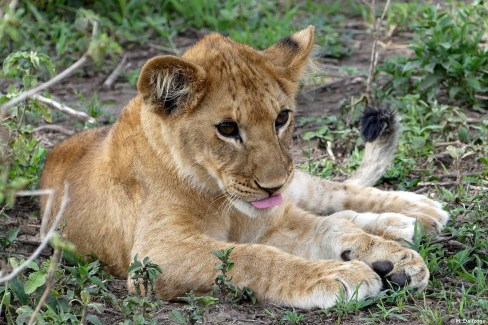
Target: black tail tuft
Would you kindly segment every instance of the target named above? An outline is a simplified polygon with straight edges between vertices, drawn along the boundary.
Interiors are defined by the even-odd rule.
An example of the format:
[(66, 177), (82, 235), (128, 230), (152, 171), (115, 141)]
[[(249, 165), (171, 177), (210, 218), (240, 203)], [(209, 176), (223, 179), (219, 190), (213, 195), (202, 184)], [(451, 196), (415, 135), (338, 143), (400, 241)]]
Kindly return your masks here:
[(361, 119), (361, 135), (366, 142), (371, 142), (375, 140), (380, 136), (389, 134), (395, 131), (394, 128), (395, 128), (396, 120), (394, 111), (388, 108), (379, 108), (367, 107), (363, 113)]

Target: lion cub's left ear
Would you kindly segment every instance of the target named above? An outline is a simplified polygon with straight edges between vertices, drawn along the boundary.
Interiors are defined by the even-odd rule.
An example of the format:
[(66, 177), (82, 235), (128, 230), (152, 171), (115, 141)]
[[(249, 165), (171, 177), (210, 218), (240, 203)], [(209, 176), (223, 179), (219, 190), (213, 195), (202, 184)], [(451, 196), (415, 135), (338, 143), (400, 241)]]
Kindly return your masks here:
[(309, 60), (314, 44), (314, 26), (310, 25), (309, 27), (282, 39), (272, 46), (263, 51), (264, 53), (276, 66), (284, 71), (286, 77), (293, 82), (298, 82)]
[(158, 113), (163, 113), (167, 115), (174, 114), (190, 109), (197, 105), (204, 93), (206, 73), (204, 69), (190, 62), (174, 56), (159, 56), (153, 58), (146, 62), (141, 71), (137, 85), (138, 91), (142, 96), (145, 104)]

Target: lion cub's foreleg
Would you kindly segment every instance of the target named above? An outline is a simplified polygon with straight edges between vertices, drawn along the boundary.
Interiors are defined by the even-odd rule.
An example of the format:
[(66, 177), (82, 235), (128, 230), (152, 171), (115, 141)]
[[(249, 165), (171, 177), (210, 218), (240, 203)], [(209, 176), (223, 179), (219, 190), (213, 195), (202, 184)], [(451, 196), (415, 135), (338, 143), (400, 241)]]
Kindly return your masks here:
[(421, 195), (408, 192), (389, 192), (370, 187), (364, 187), (352, 184), (328, 181), (307, 174), (297, 170), (288, 191), (290, 200), (306, 210), (318, 214), (325, 215), (346, 210), (356, 211), (354, 215), (349, 211), (336, 215), (347, 218), (366, 231), (379, 235), (384, 235), (388, 238), (400, 238), (412, 240), (409, 234), (413, 234), (415, 220), (422, 224), (425, 230), (439, 232), (448, 221), (448, 213), (442, 209), (441, 204)]
[[(258, 240), (259, 243), (275, 246), (286, 252), (312, 259), (333, 259), (347, 261), (354, 259), (364, 262), (380, 275), (390, 281), (403, 285), (407, 283), (411, 287), (421, 289), (427, 285), (429, 272), (421, 256), (413, 250), (403, 247), (399, 243), (373, 235), (367, 233), (342, 216), (333, 215), (326, 218), (315, 216), (290, 204), (287, 208), (283, 218), (276, 220), (273, 227)], [(356, 272), (358, 277), (362, 277), (359, 268)]]
[(212, 251), (234, 247), (231, 257), (235, 265), (230, 274), (233, 283), (240, 287), (249, 287), (254, 290), (256, 296), (259, 301), (302, 308), (329, 307), (335, 304), (343, 291), (346, 299), (353, 297), (360, 299), (377, 294), (382, 286), (381, 279), (371, 268), (361, 261), (327, 261), (319, 260), (313, 261), (284, 252), (269, 245), (228, 243), (216, 240), (205, 235), (192, 225), (192, 216), (183, 216), (175, 217), (159, 216), (155, 213), (150, 217), (140, 220), (136, 231), (132, 257), (137, 253), (140, 258), (147, 256), (163, 270), (155, 282), (155, 290), (163, 299), (172, 299), (180, 297), (191, 290), (201, 293), (209, 292), (213, 287), (217, 272), (215, 268), (217, 259), (212, 255)]

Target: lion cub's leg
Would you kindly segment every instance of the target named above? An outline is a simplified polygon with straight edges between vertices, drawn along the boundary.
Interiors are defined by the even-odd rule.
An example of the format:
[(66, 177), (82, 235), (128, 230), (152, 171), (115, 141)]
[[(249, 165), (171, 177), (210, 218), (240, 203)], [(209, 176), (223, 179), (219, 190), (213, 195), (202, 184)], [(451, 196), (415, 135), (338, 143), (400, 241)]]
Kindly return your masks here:
[(234, 247), (231, 257), (235, 266), (229, 274), (233, 283), (240, 287), (248, 287), (254, 290), (256, 297), (260, 301), (301, 308), (332, 307), (344, 291), (346, 299), (354, 297), (359, 299), (375, 295), (380, 291), (382, 284), (380, 277), (368, 266), (360, 261), (313, 261), (292, 255), (266, 245), (227, 243), (215, 240), (200, 233), (191, 227), (188, 222), (184, 223), (175, 221), (170, 224), (159, 220), (141, 227), (144, 231), (137, 231), (132, 257), (137, 253), (141, 259), (147, 256), (163, 270), (155, 282), (156, 293), (164, 299), (174, 299), (183, 295), (191, 290), (200, 293), (208, 292), (212, 289), (217, 273), (215, 266), (217, 259), (213, 257), (212, 251)]
[(274, 225), (257, 242), (277, 247), (284, 251), (311, 259), (336, 259), (346, 261), (356, 259), (366, 263), (381, 276), (393, 282), (403, 285), (407, 282), (410, 287), (422, 289), (426, 286), (429, 276), (429, 272), (424, 262), (418, 253), (402, 246), (398, 243), (381, 237), (369, 234), (357, 227), (354, 223), (343, 216), (333, 215), (326, 218), (312, 215), (290, 204), (282, 219), (276, 221)]
[(417, 219), (397, 213), (374, 213), (368, 212), (364, 213), (360, 213), (350, 210), (346, 210), (334, 214), (331, 216), (348, 219), (358, 227), (371, 234), (383, 237), (383, 238), (388, 239), (402, 241), (412, 242), (415, 232)]
[[(353, 210), (360, 213), (367, 212), (380, 213), (394, 213), (399, 214), (416, 219), (428, 231), (438, 232), (444, 227), (448, 220), (449, 216), (447, 212), (443, 210), (441, 204), (429, 199), (424, 196), (408, 192), (389, 192), (370, 187), (364, 187), (352, 184), (334, 182), (321, 179), (296, 170), (295, 176), (288, 190), (290, 199), (301, 207), (316, 214), (328, 215), (328, 214), (345, 210)], [(397, 219), (404, 219), (400, 222), (406, 222), (407, 219), (397, 216)], [(377, 227), (382, 227), (378, 222)], [(398, 237), (404, 237), (400, 233)], [(393, 218), (391, 215), (387, 218)], [(387, 232), (387, 226), (384, 230)]]

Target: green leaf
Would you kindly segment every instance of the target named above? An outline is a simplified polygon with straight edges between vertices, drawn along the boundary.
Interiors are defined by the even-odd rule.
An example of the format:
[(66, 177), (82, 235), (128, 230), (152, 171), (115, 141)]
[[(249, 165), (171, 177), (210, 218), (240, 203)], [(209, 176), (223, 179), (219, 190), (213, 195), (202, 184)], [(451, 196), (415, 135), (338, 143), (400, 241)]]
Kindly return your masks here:
[(89, 302), (88, 307), (95, 309), (97, 313), (103, 313), (103, 312), (105, 308), (105, 306), (101, 303), (90, 303)]
[(101, 279), (95, 276), (91, 276), (93, 277), (90, 277), (90, 281), (95, 284), (101, 288), (106, 290), (106, 288), (104, 284)]
[(143, 267), (142, 263), (139, 261), (134, 261), (129, 267), (127, 272), (129, 273), (127, 274), (133, 274), (142, 269)]
[(180, 324), (185, 324), (187, 323), (185, 318), (180, 311), (176, 310), (172, 310), (172, 314), (173, 318), (174, 321)]
[(102, 323), (98, 316), (92, 314), (88, 314), (86, 318), (87, 321), (92, 324), (97, 325), (102, 325)]
[(449, 90), (449, 98), (454, 99), (458, 93), (462, 90), (460, 87), (451, 87)]
[(20, 228), (12, 228), (7, 232), (6, 239), (11, 243), (13, 243), (16, 239), (20, 230)]
[(81, 300), (84, 305), (88, 305), (90, 302), (91, 296), (90, 298), (90, 293), (86, 290), (82, 290), (80, 293)]
[(29, 275), (28, 279), (25, 283), (24, 285), (24, 289), (26, 294), (30, 294), (37, 290), (37, 289), (45, 284), (47, 274), (41, 271), (37, 271), (39, 272), (34, 272)]
[(29, 303), (29, 298), (25, 292), (24, 287), (22, 283), (17, 276), (15, 278), (9, 281), (9, 286), (15, 297), (21, 304), (28, 305)]
[(308, 141), (316, 137), (317, 137), (317, 133), (316, 132), (312, 132), (310, 131), (305, 133), (304, 133), (302, 137), (303, 137), (304, 140)]
[(16, 311), (17, 314), (19, 315), (16, 320), (16, 324), (19, 325), (27, 324), (30, 318), (33, 311), (33, 310), (30, 306), (26, 305), (19, 307)]
[(469, 143), (469, 133), (468, 129), (464, 127), (460, 127), (458, 130), (458, 134), (459, 140), (460, 140), (465, 143)]
[(11, 297), (11, 292), (6, 292), (3, 296), (2, 300), (0, 300), (1, 304), (2, 304), (8, 308), (10, 307)]
[(478, 91), (482, 91), (482, 88), (478, 79), (476, 78), (468, 78), (467, 80), (469, 85), (475, 90)]

